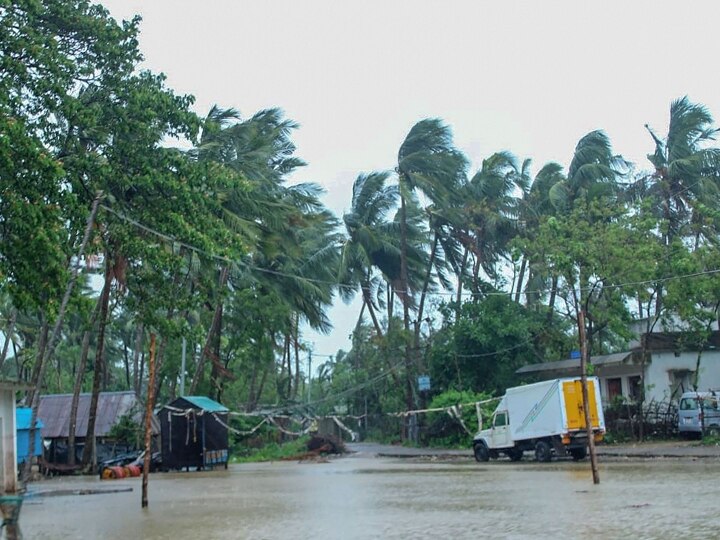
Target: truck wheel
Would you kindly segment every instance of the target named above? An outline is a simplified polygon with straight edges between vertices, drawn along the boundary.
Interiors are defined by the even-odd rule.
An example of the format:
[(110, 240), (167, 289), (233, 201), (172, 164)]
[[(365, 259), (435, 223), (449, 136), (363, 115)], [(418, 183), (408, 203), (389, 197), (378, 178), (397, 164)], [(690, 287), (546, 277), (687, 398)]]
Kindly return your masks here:
[(573, 460), (577, 461), (581, 460), (585, 458), (587, 454), (587, 451), (585, 447), (580, 447), (582, 448), (573, 448), (569, 450)]
[(512, 448), (506, 452), (507, 455), (511, 461), (516, 462), (522, 460), (523, 454), (523, 450), (522, 450), (518, 448)]
[(551, 459), (551, 448), (549, 444), (545, 441), (541, 441), (536, 442), (535, 451), (535, 457), (538, 462), (549, 462)]
[(489, 461), (489, 457), (490, 457), (488, 448), (484, 442), (480, 442), (475, 444), (474, 449), (474, 454), (476, 461), (481, 462), (485, 462)]

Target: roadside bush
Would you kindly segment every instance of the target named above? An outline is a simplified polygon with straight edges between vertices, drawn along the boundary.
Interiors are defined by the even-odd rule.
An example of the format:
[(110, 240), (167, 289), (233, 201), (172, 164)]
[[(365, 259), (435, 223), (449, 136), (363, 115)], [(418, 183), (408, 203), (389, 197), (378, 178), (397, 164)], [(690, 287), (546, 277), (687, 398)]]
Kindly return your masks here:
[[(428, 408), (449, 408), (457, 405), (462, 422), (447, 412), (438, 412), (428, 413), (426, 427), (423, 434), (423, 442), (429, 446), (450, 447), (466, 447), (470, 445), (478, 427), (478, 420), (475, 402), (488, 400), (491, 396), (485, 393), (478, 393), (467, 391), (448, 390), (434, 397)], [(484, 421), (492, 415), (497, 402), (492, 402), (481, 405), (481, 413)]]

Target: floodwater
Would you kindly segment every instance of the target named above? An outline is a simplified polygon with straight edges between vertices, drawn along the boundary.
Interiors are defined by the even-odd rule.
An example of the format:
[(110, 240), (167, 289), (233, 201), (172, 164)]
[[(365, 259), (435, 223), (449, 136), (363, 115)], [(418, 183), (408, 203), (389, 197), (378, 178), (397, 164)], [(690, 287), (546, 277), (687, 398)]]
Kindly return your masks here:
[(718, 464), (716, 460), (659, 460), (600, 463), (601, 484), (593, 486), (588, 462), (559, 461), (547, 464), (501, 461), (480, 464), (469, 461), (441, 462), (365, 457), (361, 455), (317, 463), (280, 462), (231, 466), (228, 471), (153, 474), (150, 478), (149, 509), (141, 510), (141, 482), (139, 478), (103, 482), (80, 478), (57, 479), (32, 485), (34, 490), (133, 487), (133, 492), (76, 496), (28, 497), (22, 509), (20, 524), (25, 539), (316, 539), (531, 538), (714, 538), (720, 536), (720, 513), (718, 509)]

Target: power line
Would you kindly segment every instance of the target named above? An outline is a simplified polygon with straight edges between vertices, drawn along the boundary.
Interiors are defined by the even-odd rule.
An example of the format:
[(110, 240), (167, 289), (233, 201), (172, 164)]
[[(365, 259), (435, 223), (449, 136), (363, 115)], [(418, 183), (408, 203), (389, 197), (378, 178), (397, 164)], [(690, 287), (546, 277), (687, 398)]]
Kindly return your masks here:
[[(294, 274), (263, 268), (241, 260), (235, 260), (227, 257), (214, 254), (158, 231), (104, 205), (100, 205), (101, 208), (144, 231), (154, 235), (166, 241), (203, 255), (207, 257), (224, 263), (237, 265), (253, 271), (275, 276), (301, 280), (309, 283), (333, 286), (339, 288), (343, 288), (355, 291), (358, 287), (354, 285), (333, 281), (316, 279)], [(641, 281), (620, 283), (611, 285), (605, 285), (604, 289), (614, 289), (652, 285), (682, 279), (686, 279), (720, 273), (720, 269), (713, 269), (704, 271), (674, 276), (669, 276)], [(472, 297), (513, 296), (513, 292), (493, 291), (479, 293), (467, 292), (462, 294)], [(434, 297), (454, 297), (456, 293), (448, 291), (435, 291), (426, 293)], [(520, 291), (524, 295), (541, 295), (549, 293), (552, 289), (540, 289), (531, 291)], [(594, 290), (593, 286), (577, 288), (563, 288), (564, 291), (588, 292)], [(404, 291), (392, 289), (393, 293), (400, 294)]]

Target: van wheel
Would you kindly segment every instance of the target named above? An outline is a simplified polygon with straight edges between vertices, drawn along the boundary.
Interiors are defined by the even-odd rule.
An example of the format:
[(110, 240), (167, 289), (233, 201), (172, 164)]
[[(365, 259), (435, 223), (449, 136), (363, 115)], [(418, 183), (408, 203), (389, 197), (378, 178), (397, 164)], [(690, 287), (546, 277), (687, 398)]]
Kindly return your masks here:
[(489, 461), (490, 455), (488, 448), (484, 442), (479, 442), (474, 445), (474, 454), (476, 461), (481, 462), (485, 462)]
[(573, 448), (569, 450), (573, 460), (577, 461), (581, 460), (585, 458), (587, 454), (587, 451), (585, 447), (581, 447), (583, 448)]
[(538, 462), (549, 462), (551, 459), (551, 448), (549, 444), (545, 441), (541, 441), (536, 442), (535, 451), (535, 457)]
[(714, 425), (709, 427), (708, 428), (705, 433), (706, 436), (716, 438), (720, 435), (720, 430), (719, 426)]

